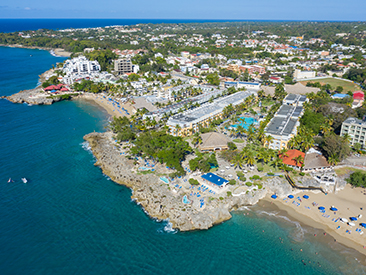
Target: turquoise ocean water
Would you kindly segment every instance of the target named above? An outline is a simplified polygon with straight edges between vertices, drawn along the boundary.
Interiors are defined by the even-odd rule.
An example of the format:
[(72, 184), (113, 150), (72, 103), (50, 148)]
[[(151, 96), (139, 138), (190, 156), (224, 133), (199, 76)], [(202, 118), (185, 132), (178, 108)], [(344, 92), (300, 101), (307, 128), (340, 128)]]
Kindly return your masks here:
[[(232, 219), (209, 230), (192, 232), (174, 232), (166, 221), (158, 222), (149, 218), (137, 204), (130, 199), (131, 191), (110, 181), (94, 163), (94, 159), (83, 142), (82, 136), (93, 131), (103, 131), (107, 123), (107, 113), (90, 103), (79, 101), (60, 102), (51, 106), (28, 106), (24, 104), (13, 104), (5, 100), (0, 101), (0, 274), (298, 274), (365, 274), (365, 269), (358, 261), (360, 255), (340, 245), (334, 244), (330, 237), (324, 237), (321, 242), (312, 237), (314, 232), (321, 233), (292, 221), (270, 206), (257, 206), (235, 212)], [(57, 58), (44, 51), (0, 47), (0, 95), (9, 95), (23, 89), (36, 87), (38, 75), (63, 58)], [(20, 181), (21, 177), (28, 177), (29, 181), (26, 185)], [(14, 179), (15, 183), (6, 183), (9, 177)]]

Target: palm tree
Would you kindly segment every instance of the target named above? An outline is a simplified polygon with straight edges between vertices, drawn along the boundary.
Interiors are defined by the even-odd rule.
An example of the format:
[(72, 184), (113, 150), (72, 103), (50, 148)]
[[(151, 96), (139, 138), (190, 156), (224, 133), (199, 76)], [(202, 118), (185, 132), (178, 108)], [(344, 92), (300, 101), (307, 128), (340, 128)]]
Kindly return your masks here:
[(350, 135), (347, 133), (345, 133), (342, 137), (343, 142), (345, 142), (350, 143), (351, 139), (352, 139)]
[(256, 153), (255, 151), (248, 148), (247, 149), (242, 151), (242, 158), (245, 163), (252, 166), (254, 165), (256, 157)]
[(255, 129), (253, 125), (250, 125), (246, 131), (246, 133), (248, 141), (252, 141), (254, 139), (255, 135)]
[(332, 155), (328, 157), (328, 161), (330, 165), (338, 165), (336, 164), (340, 161), (339, 160), (336, 154), (332, 154)]
[(235, 167), (235, 168), (239, 167), (240, 169), (243, 163), (243, 161), (240, 155), (241, 154), (237, 154), (231, 161), (231, 165), (232, 163)]
[(181, 129), (180, 125), (178, 124), (176, 124), (175, 129), (176, 135), (178, 135), (178, 134)]
[(264, 136), (265, 138), (265, 133), (264, 128), (260, 127), (259, 129), (258, 127), (257, 134), (257, 138), (261, 143), (263, 147), (265, 143)]
[(332, 130), (332, 127), (327, 123), (325, 124), (320, 125), (320, 129), (321, 131), (324, 136), (328, 135)]
[(241, 125), (238, 125), (237, 129), (236, 127), (236, 131), (238, 136), (242, 136), (244, 134), (245, 130)]
[(196, 148), (197, 146), (197, 145), (202, 143), (202, 139), (200, 135), (198, 134), (200, 133), (196, 133), (193, 138), (192, 141)]
[(296, 137), (295, 136), (291, 138), (287, 144), (287, 147), (290, 149), (295, 148), (299, 145), (298, 144)]
[(301, 145), (301, 147), (304, 151), (305, 152), (309, 150), (310, 148), (314, 146), (314, 140), (312, 136), (306, 136), (306, 137), (303, 141)]
[(287, 151), (288, 151), (286, 148), (282, 148), (278, 153), (279, 156), (283, 158), (286, 157), (288, 157)]
[(283, 163), (282, 159), (278, 157), (275, 157), (271, 163), (271, 165), (277, 169), (281, 167), (282, 167)]
[(295, 157), (291, 160), (294, 160), (297, 166), (300, 164), (301, 166), (304, 162), (304, 158), (300, 155), (299, 155)]
[(269, 146), (273, 140), (274, 139), (273, 136), (269, 135), (265, 135), (263, 139), (264, 145), (268, 145)]

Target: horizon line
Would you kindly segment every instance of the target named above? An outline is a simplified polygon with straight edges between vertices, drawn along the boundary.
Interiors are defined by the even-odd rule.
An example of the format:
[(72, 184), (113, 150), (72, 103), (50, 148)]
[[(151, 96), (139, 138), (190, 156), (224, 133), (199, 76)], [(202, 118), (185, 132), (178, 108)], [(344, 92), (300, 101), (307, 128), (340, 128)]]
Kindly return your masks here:
[(205, 20), (209, 20), (214, 22), (216, 21), (239, 21), (237, 22), (253, 21), (284, 22), (355, 22), (366, 23), (366, 20), (336, 20), (318, 19), (314, 20), (310, 19), (211, 19), (205, 18), (201, 19), (197, 18), (189, 19), (191, 18), (0, 18), (0, 20), (43, 20), (98, 20), (201, 20), (199, 21)]

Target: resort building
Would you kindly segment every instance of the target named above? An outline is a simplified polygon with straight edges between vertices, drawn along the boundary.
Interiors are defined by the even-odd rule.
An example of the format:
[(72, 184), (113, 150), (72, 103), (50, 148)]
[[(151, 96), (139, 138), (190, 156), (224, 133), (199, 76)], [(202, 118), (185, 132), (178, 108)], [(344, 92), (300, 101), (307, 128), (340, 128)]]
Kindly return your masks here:
[(95, 72), (99, 72), (101, 69), (100, 65), (99, 65), (98, 61), (89, 61), (86, 57), (81, 55), (70, 60), (66, 60), (63, 68), (63, 72), (67, 75), (69, 75), (73, 73), (80, 74), (90, 74)]
[(284, 98), (283, 103), (284, 104), (295, 106), (303, 106), (304, 103), (309, 101), (308, 100), (307, 97), (304, 95), (289, 94)]
[(99, 61), (89, 61), (86, 57), (81, 55), (70, 60), (66, 60), (65, 62), (62, 70), (65, 75), (62, 79), (62, 83), (70, 85), (72, 84), (76, 81), (80, 80), (85, 79), (89, 80), (100, 73), (101, 67), (98, 62)]
[(323, 156), (321, 152), (316, 150), (312, 148), (306, 153), (304, 161), (303, 172), (317, 172), (330, 171), (332, 170), (332, 166), (328, 163), (327, 159)]
[(348, 134), (349, 138), (349, 141), (352, 146), (357, 143), (361, 144), (363, 148), (365, 148), (365, 144), (366, 138), (365, 140), (366, 134), (366, 119), (362, 120), (355, 118), (351, 117), (347, 119), (342, 123), (341, 131), (340, 135), (343, 136), (347, 134)]
[[(303, 163), (304, 165), (305, 153), (295, 149), (291, 150), (287, 150), (286, 154), (280, 156), (280, 157), (285, 165), (286, 165), (297, 170), (298, 170), (302, 167)], [(299, 160), (296, 159), (299, 158)], [(301, 162), (300, 160), (301, 158)]]
[(219, 119), (223, 118), (223, 109), (227, 106), (231, 104), (235, 106), (243, 103), (246, 98), (252, 95), (257, 96), (255, 92), (242, 91), (231, 95), (217, 99), (210, 103), (205, 104), (200, 107), (178, 114), (169, 118), (167, 125), (170, 129), (170, 133), (175, 136), (184, 136), (189, 135), (198, 131), (200, 127), (208, 127), (212, 120)]
[(227, 185), (229, 181), (213, 173), (209, 172), (210, 173), (203, 174), (201, 177), (203, 181), (204, 184), (206, 184), (220, 192), (221, 191), (223, 191)]
[(228, 144), (228, 143), (233, 141), (230, 138), (223, 134), (216, 132), (211, 132), (207, 133), (201, 134), (202, 141), (199, 147), (201, 151), (218, 151), (225, 150), (229, 149)]
[[(177, 113), (188, 104), (203, 104), (214, 98), (219, 97), (227, 90), (225, 89), (217, 89), (216, 87), (207, 85), (196, 85), (192, 88), (200, 89), (203, 93), (197, 96), (189, 98), (184, 99), (179, 102), (172, 104), (153, 112), (150, 112), (144, 115), (144, 119), (147, 117), (152, 118), (156, 117), (161, 118), (166, 114), (175, 114)], [(164, 97), (168, 99), (173, 99), (173, 92), (182, 91), (184, 94), (184, 89), (188, 88), (189, 85), (185, 86), (186, 85), (181, 85), (173, 88), (169, 88), (165, 91), (170, 95)], [(161, 96), (158, 92), (158, 97)], [(178, 90), (177, 87), (181, 87)]]
[(256, 82), (247, 82), (239, 81), (235, 82), (224, 82), (225, 88), (233, 87), (238, 88), (246, 88), (248, 90), (253, 90), (257, 91), (260, 90), (261, 86), (261, 84)]
[(270, 143), (265, 145), (269, 148), (279, 150), (283, 148), (287, 148), (288, 141), (297, 134), (297, 129), (300, 124), (299, 119), (303, 115), (304, 111), (302, 105), (308, 100), (305, 96), (290, 94), (285, 97), (283, 104), (273, 117), (268, 124), (265, 129), (265, 134), (273, 137), (273, 139)]

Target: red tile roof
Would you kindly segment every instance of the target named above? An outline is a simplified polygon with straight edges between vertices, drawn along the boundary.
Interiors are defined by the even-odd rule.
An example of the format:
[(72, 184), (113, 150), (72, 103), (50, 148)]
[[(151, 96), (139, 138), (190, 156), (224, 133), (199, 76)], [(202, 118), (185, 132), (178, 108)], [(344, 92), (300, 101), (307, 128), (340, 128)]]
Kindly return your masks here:
[(305, 155), (306, 154), (298, 150), (294, 149), (293, 150), (289, 150), (287, 151), (285, 156), (280, 156), (280, 157), (283, 161), (284, 164), (288, 165), (301, 167), (301, 163), (298, 163), (298, 165), (294, 159), (295, 158), (298, 156), (302, 156), (304, 161)]
[(355, 91), (353, 94), (353, 99), (356, 100), (364, 100), (364, 93), (361, 91)]

